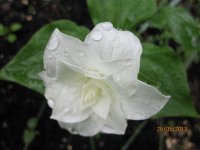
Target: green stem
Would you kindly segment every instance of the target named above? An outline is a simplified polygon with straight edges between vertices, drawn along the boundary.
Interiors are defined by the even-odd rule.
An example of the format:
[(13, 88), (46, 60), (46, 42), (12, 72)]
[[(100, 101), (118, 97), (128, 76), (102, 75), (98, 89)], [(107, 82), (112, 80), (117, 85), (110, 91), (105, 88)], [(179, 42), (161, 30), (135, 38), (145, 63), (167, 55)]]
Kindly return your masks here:
[[(41, 117), (45, 109), (46, 105), (46, 101), (44, 101), (41, 105), (38, 113), (36, 117), (37, 117), (37, 124), (38, 124), (39, 120)], [(23, 150), (28, 150), (29, 146), (32, 142), (28, 142), (30, 143), (25, 143)], [(33, 130), (35, 130), (34, 128)], [(37, 125), (36, 125), (36, 126), (37, 126)]]
[(90, 142), (91, 150), (96, 150), (95, 142), (93, 137), (90, 137)]
[(37, 115), (37, 116), (38, 121), (41, 117), (45, 109), (46, 105), (46, 101), (44, 101), (41, 105), (40, 109)]
[(127, 150), (134, 141), (145, 126), (147, 124), (147, 120), (143, 122), (139, 125), (134, 133), (123, 146), (121, 150)]

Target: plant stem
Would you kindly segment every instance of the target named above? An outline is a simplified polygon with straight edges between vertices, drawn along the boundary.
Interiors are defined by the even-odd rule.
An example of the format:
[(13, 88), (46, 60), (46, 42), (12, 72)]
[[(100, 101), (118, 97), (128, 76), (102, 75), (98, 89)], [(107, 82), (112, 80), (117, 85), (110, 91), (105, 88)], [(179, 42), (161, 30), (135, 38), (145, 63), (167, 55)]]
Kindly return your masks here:
[(134, 133), (123, 146), (121, 150), (127, 150), (134, 141), (145, 126), (147, 124), (147, 120), (145, 121), (144, 121), (139, 125)]
[(47, 103), (46, 102), (45, 100), (42, 104), (41, 103), (40, 109), (37, 115), (38, 121), (40, 119), (45, 109)]
[[(46, 101), (44, 101), (41, 105), (38, 113), (36, 117), (37, 117), (37, 124), (38, 124), (39, 120), (41, 117), (45, 109), (46, 105)], [(32, 141), (28, 143), (25, 143), (23, 150), (28, 150), (29, 146), (30, 145)], [(33, 130), (35, 130), (34, 128)], [(36, 125), (36, 126), (37, 126), (37, 125)]]
[(95, 142), (93, 137), (90, 137), (90, 144), (91, 150), (96, 150)]

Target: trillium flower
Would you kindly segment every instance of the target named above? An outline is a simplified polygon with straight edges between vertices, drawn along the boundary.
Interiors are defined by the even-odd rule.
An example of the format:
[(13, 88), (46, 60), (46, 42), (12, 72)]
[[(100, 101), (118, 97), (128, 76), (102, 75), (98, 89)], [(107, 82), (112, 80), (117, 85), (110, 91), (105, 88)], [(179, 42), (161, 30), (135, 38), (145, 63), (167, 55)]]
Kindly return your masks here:
[(84, 42), (83, 42), (76, 38), (62, 33), (57, 29), (54, 30), (46, 47), (44, 54), (44, 66), (45, 70), (41, 74), (43, 80), (44, 80), (46, 89), (45, 92), (45, 97), (47, 98), (48, 104), (52, 109), (52, 113), (51, 118), (57, 120), (61, 127), (75, 134), (79, 134), (85, 136), (92, 136), (100, 132), (103, 133), (124, 134), (127, 124), (127, 119), (136, 120), (143, 120), (148, 118), (160, 111), (167, 102), (169, 97), (162, 94), (155, 88), (137, 79), (140, 66), (140, 58), (142, 51), (142, 47), (140, 41), (135, 35), (128, 31), (123, 31), (115, 29), (112, 24), (107, 22), (97, 24), (94, 28), (86, 37)]

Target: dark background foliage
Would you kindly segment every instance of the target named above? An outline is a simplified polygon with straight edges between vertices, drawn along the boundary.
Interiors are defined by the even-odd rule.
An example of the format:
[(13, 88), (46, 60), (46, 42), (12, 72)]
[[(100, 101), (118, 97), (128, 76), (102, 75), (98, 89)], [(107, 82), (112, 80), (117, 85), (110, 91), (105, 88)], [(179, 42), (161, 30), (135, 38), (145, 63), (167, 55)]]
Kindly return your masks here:
[[(56, 121), (49, 119), (51, 112), (50, 108), (46, 104), (45, 98), (41, 95), (17, 84), (6, 81), (0, 81), (0, 150), (15, 150), (28, 149), (33, 150), (38, 149), (47, 150), (70, 150), (91, 149), (94, 142), (96, 149), (105, 150), (105, 149), (116, 150), (122, 147), (134, 132), (141, 121), (130, 121), (125, 135), (106, 135), (102, 134), (96, 136), (92, 139), (83, 137), (76, 135), (72, 135), (59, 127)], [(40, 27), (55, 20), (62, 19), (71, 19), (79, 25), (83, 25), (91, 29), (93, 25), (87, 9), (86, 0), (34, 0), (30, 1), (26, 0), (7, 0), (5, 1), (0, 1), (0, 23), (6, 28), (6, 32), (2, 35), (0, 35), (0, 66), (1, 68), (13, 58), (21, 48)], [(135, 141), (131, 144), (130, 149), (140, 150), (143, 149), (153, 150), (158, 149), (159, 145), (163, 145), (163, 149), (176, 149), (195, 150), (200, 149), (200, 120), (193, 118), (185, 118), (168, 118), (153, 120), (148, 120), (147, 124), (137, 137)], [(200, 83), (200, 63), (193, 63), (187, 72), (191, 90), (191, 93), (196, 107), (199, 112), (200, 108)], [(161, 134), (156, 131), (156, 127), (162, 125), (188, 126), (188, 131), (184, 133), (167, 133)], [(200, 2), (197, 0), (192, 0), (188, 1), (184, 1), (180, 4), (191, 13), (198, 20), (200, 17)], [(16, 23), (20, 26), (20, 29), (12, 31), (11, 26)], [(150, 29), (144, 34), (157, 34), (157, 30)], [(30, 141), (27, 147), (26, 146), (27, 140)], [(176, 46), (175, 42), (170, 44)], [(34, 121), (35, 117), (37, 121)]]

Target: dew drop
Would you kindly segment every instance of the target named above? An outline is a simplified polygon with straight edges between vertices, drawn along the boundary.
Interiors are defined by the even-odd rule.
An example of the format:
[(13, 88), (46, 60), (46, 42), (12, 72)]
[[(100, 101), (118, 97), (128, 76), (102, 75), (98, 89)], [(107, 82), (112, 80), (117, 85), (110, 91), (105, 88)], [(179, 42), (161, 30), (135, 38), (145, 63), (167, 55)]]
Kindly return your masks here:
[(53, 100), (48, 100), (47, 102), (50, 107), (53, 107), (54, 103)]
[(78, 49), (77, 51), (78, 55), (83, 56), (85, 55), (85, 51), (82, 49)]
[(95, 41), (99, 41), (102, 37), (102, 33), (97, 29), (95, 29), (92, 33), (91, 35), (92, 39), (97, 40)]
[(52, 58), (52, 55), (48, 55), (48, 58)]
[(106, 30), (109, 30), (113, 28), (113, 25), (109, 22), (104, 23), (102, 24), (102, 28)]
[(74, 134), (77, 134), (78, 132), (77, 133), (76, 129), (72, 128), (71, 132)]
[(56, 37), (52, 37), (48, 43), (47, 48), (47, 49), (51, 50), (55, 50), (58, 46), (59, 43), (59, 39)]
[(124, 60), (123, 64), (127, 66), (130, 66), (132, 64), (132, 60), (128, 59), (129, 60)]
[(69, 108), (64, 108), (64, 112), (68, 112), (69, 110)]
[(122, 31), (124, 31), (120, 28), (117, 28), (117, 30)]

